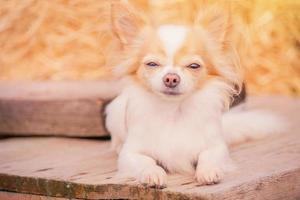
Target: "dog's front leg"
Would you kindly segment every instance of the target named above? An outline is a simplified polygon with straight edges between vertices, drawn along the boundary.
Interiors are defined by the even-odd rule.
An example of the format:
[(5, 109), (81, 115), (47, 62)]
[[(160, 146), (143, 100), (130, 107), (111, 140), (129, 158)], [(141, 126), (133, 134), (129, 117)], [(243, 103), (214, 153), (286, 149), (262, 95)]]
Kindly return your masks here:
[(223, 177), (224, 173), (224, 168), (231, 162), (226, 144), (222, 142), (218, 142), (213, 146), (203, 151), (199, 154), (198, 159), (195, 177), (196, 175), (196, 180), (202, 185), (207, 185), (219, 183)]
[(156, 164), (156, 161), (152, 158), (146, 155), (136, 152), (128, 151), (124, 149), (120, 152), (119, 161), (119, 171), (122, 173), (128, 174), (131, 176), (133, 176), (141, 183), (151, 187), (161, 188), (165, 187), (166, 183), (167, 175), (164, 169)]

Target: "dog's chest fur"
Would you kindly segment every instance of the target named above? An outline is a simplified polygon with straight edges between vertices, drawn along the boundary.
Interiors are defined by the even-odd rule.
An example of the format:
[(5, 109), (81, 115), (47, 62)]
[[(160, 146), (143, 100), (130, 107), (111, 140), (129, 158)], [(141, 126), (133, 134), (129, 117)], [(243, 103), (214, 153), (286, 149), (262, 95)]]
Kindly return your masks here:
[(126, 124), (128, 136), (125, 142), (125, 148), (133, 148), (136, 150), (152, 157), (166, 169), (172, 172), (194, 173), (194, 168), (197, 161), (198, 154), (209, 146), (214, 141), (211, 141), (212, 135), (208, 135), (210, 131), (207, 124), (215, 120), (215, 112), (210, 105), (204, 104), (205, 99), (201, 99), (203, 94), (196, 95), (188, 100), (179, 104), (177, 101), (165, 101), (160, 98), (137, 87), (131, 87), (125, 90), (119, 98), (127, 98)]

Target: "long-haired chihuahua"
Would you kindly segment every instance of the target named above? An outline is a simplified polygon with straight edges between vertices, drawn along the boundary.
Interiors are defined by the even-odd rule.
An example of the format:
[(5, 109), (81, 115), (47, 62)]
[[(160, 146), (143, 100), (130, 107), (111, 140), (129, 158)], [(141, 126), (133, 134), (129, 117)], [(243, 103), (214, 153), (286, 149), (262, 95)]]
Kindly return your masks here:
[(113, 148), (119, 153), (118, 164), (119, 173), (133, 178), (142, 183), (157, 187), (163, 187), (167, 180), (167, 173), (177, 173), (193, 175), (199, 184), (214, 184), (220, 182), (225, 172), (231, 168), (232, 164), (227, 146), (245, 141), (245, 140), (259, 138), (267, 134), (280, 131), (283, 123), (274, 115), (261, 111), (240, 111), (236, 109), (228, 109), (233, 96), (239, 92), (243, 81), (237, 55), (229, 40), (231, 28), (228, 15), (211, 7), (207, 7), (201, 10), (193, 23), (182, 25), (169, 24), (161, 25), (153, 25), (150, 20), (126, 4), (122, 3), (116, 3), (112, 5), (111, 15), (113, 31), (119, 42), (119, 49), (115, 55), (116, 64), (113, 68), (113, 72), (127, 78), (122, 91), (106, 108), (106, 125), (111, 134)]

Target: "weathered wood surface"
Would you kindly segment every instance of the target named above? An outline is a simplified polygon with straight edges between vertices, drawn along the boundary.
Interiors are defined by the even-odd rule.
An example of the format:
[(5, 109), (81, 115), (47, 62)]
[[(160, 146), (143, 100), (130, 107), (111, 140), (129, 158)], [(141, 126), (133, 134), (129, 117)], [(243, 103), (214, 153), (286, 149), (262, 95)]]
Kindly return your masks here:
[(108, 135), (103, 126), (102, 109), (105, 99), (111, 99), (118, 89), (117, 85), (109, 82), (93, 81), (78, 81), (56, 82), (6, 82), (0, 82), (0, 135), (59, 135), (64, 136), (93, 137)]
[(180, 199), (226, 199), (230, 200), (239, 199), (300, 199), (300, 100), (285, 98), (258, 98), (250, 100), (251, 104), (244, 109), (261, 107), (281, 113), (287, 117), (291, 125), (290, 129), (280, 135), (275, 135), (269, 138), (244, 144), (230, 150), (237, 167), (236, 171), (226, 174), (225, 178), (220, 184), (209, 186), (198, 186), (192, 177), (186, 177), (179, 175), (169, 175), (168, 180), (168, 187), (161, 190), (146, 188), (137, 184), (132, 180), (124, 180), (116, 177), (116, 162), (117, 156), (109, 150), (110, 142), (101, 140), (61, 138), (9, 138), (0, 140), (0, 190), (15, 192), (57, 197), (94, 199), (109, 198)]
[(0, 199), (3, 200), (70, 200), (66, 198), (54, 197), (45, 196), (37, 195), (28, 194), (16, 193), (10, 192), (0, 191)]

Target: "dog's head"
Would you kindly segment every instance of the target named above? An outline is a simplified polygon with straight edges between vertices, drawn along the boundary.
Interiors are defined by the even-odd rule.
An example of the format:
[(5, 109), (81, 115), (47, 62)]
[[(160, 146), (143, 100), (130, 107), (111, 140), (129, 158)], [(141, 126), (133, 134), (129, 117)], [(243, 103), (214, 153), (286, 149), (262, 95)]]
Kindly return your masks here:
[(119, 39), (121, 46), (120, 62), (115, 69), (115, 73), (128, 74), (133, 76), (147, 89), (152, 92), (168, 99), (178, 99), (200, 89), (206, 84), (214, 80), (220, 80), (229, 85), (240, 85), (241, 80), (237, 68), (237, 63), (227, 40), (227, 36), (230, 30), (227, 16), (215, 9), (206, 9), (202, 12), (200, 11), (198, 16), (193, 23), (186, 25), (162, 25), (158, 26), (152, 25), (149, 19), (133, 10), (130, 6), (119, 3), (112, 5), (112, 26), (115, 34)]

